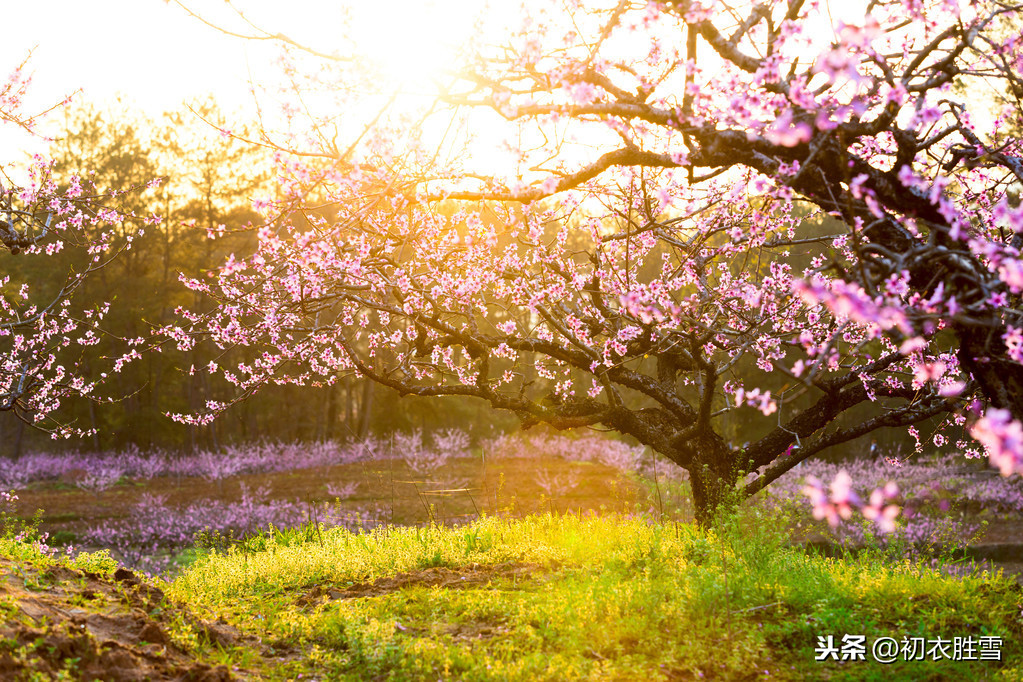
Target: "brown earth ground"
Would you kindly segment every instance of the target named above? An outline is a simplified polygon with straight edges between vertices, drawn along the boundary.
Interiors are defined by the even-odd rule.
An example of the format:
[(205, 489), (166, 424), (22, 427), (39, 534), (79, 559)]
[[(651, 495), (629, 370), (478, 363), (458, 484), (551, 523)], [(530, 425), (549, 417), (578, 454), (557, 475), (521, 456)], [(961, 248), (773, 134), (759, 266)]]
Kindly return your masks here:
[(195, 660), (180, 638), (187, 632), (206, 645), (237, 645), (246, 640), (226, 624), (202, 622), (180, 606), (169, 603), (161, 591), (125, 569), (118, 569), (111, 578), (57, 566), (45, 570), (0, 558), (0, 609), (4, 613), (0, 629), (0, 680), (41, 679), (73, 679), (130, 682), (145, 680), (179, 680), (183, 682), (220, 682), (236, 678), (224, 665), (216, 666)]

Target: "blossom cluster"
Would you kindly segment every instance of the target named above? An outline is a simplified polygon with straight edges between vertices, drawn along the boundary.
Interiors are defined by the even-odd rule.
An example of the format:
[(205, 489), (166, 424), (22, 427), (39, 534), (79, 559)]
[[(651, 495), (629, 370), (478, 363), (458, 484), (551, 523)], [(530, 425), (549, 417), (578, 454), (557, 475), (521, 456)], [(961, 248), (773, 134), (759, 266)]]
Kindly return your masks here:
[(825, 519), (832, 528), (837, 527), (842, 519), (847, 521), (852, 517), (853, 509), (858, 509), (866, 518), (876, 522), (881, 533), (891, 533), (895, 528), (895, 522), (900, 510), (899, 505), (888, 503), (899, 495), (898, 486), (892, 482), (871, 492), (868, 504), (864, 504), (852, 488), (852, 479), (845, 470), (841, 470), (830, 485), (830, 494), (826, 491), (823, 483), (813, 475), (807, 476), (802, 492), (808, 497), (813, 508), (813, 517), (819, 519)]
[[(783, 476), (769, 491), (766, 498), (770, 504), (785, 502), (803, 505), (808, 498), (818, 518), (835, 523), (827, 526), (839, 540), (861, 545), (865, 540), (865, 530), (854, 514), (858, 508), (880, 531), (882, 522), (892, 531), (882, 535), (882, 542), (905, 541), (911, 547), (926, 547), (951, 541), (960, 544), (974, 536), (980, 528), (975, 518), (1014, 518), (1023, 508), (1023, 481), (1018, 477), (1005, 478), (993, 471), (984, 469), (954, 453), (924, 457), (915, 454), (907, 456), (897, 451), (875, 459), (866, 457), (836, 463), (809, 461)], [(897, 490), (901, 512), (896, 516), (894, 508), (886, 513), (895, 500), (891, 496)]]
[(1023, 427), (1019, 420), (1014, 419), (1009, 411), (1004, 409), (988, 408), (984, 415), (975, 422), (970, 429), (971, 435), (983, 445), (989, 457), (991, 465), (998, 468), (1003, 476), (1009, 476), (1013, 474), (1023, 474)]

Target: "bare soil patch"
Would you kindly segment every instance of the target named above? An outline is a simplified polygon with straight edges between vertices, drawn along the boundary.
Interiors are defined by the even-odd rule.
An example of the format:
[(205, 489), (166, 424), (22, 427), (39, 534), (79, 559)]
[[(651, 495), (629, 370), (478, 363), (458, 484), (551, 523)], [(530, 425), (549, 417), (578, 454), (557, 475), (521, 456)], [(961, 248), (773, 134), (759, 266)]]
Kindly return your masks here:
[(61, 567), (39, 570), (24, 564), (0, 558), (0, 603), (5, 614), (0, 629), (0, 679), (13, 680), (38, 676), (54, 678), (62, 672), (76, 679), (121, 682), (148, 680), (178, 680), (192, 682), (220, 682), (239, 678), (224, 666), (213, 666), (201, 661), (173, 640), (175, 630), (188, 626), (204, 642), (229, 646), (242, 644), (246, 640), (229, 626), (201, 621), (179, 605), (171, 603), (159, 588), (147, 583), (131, 572), (120, 568), (111, 578)]
[(490, 566), (473, 565), (456, 570), (442, 567), (433, 567), (410, 572), (405, 572), (367, 582), (342, 587), (320, 584), (314, 586), (298, 598), (296, 603), (303, 607), (336, 600), (364, 598), (388, 594), (415, 586), (457, 589), (489, 585), (496, 580), (534, 580), (539, 571), (546, 570), (535, 564), (506, 563)]

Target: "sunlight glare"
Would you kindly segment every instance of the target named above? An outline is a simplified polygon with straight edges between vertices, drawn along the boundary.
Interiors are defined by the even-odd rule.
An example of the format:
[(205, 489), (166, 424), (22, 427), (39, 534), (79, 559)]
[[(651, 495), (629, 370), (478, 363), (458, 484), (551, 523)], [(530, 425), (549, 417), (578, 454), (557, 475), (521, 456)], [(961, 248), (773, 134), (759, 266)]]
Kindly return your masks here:
[(485, 4), (458, 0), (435, 1), (422, 2), (380, 3), (365, 3), (352, 10), (351, 36), (359, 53), (382, 72), (383, 76), (407, 88), (418, 90), (416, 84), (436, 79), (455, 68), (460, 51), (471, 38), (476, 20)]

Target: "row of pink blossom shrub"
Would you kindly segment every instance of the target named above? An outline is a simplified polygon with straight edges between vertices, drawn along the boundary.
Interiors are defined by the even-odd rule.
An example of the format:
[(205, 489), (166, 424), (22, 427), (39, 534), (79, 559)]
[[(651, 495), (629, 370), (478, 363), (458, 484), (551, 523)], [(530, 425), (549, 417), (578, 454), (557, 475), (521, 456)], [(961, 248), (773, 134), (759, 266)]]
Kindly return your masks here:
[(272, 498), (268, 488), (264, 487), (251, 491), (243, 483), (240, 499), (233, 502), (214, 499), (199, 500), (181, 507), (169, 505), (164, 496), (144, 494), (126, 517), (94, 526), (80, 538), (85, 545), (109, 548), (125, 565), (155, 573), (167, 573), (175, 554), (194, 545), (197, 534), (211, 532), (240, 539), (271, 528), (288, 529), (314, 523), (322, 523), (328, 526), (341, 526), (351, 529), (372, 527), (378, 523), (378, 514), (366, 509), (344, 509), (326, 504)]
[[(389, 440), (393, 452), (404, 461), (415, 475), (423, 476), (431, 474), (444, 465), (453, 457), (468, 456), (471, 442), (469, 435), (461, 429), (446, 429), (431, 433), (428, 441), (420, 428), (409, 432), (397, 432)], [(381, 447), (383, 443), (377, 440), (377, 446)]]
[(414, 472), (422, 474), (442, 466), (449, 458), (468, 455), (470, 442), (466, 433), (455, 428), (434, 433), (427, 440), (422, 432), (400, 433), (385, 439), (372, 438), (346, 443), (331, 441), (284, 443), (268, 442), (226, 446), (220, 450), (202, 450), (192, 453), (179, 453), (161, 450), (144, 452), (135, 447), (113, 452), (93, 452), (71, 451), (58, 453), (30, 452), (15, 460), (0, 458), (0, 489), (18, 489), (37, 481), (64, 480), (85, 489), (101, 491), (124, 479), (147, 480), (159, 477), (199, 477), (209, 480), (220, 480), (243, 474), (267, 473), (326, 466), (393, 457), (404, 459)]
[[(30, 452), (15, 460), (0, 458), (0, 489), (19, 489), (34, 482), (63, 480), (88, 490), (103, 491), (123, 479), (148, 480), (160, 477), (199, 477), (208, 480), (221, 480), (244, 474), (267, 473), (393, 458), (403, 460), (414, 475), (425, 476), (433, 474), (453, 458), (470, 455), (471, 437), (461, 429), (447, 429), (428, 434), (417, 428), (410, 432), (399, 432), (385, 438), (372, 438), (351, 442), (326, 441), (289, 443), (266, 442), (227, 446), (219, 450), (202, 450), (192, 453), (180, 453), (162, 450), (144, 452), (134, 446), (118, 451), (92, 452), (72, 450), (58, 453)], [(588, 461), (600, 463), (623, 472), (642, 472), (657, 466), (660, 477), (685, 479), (685, 471), (662, 460), (658, 465), (644, 446), (634, 446), (597, 434), (586, 434), (574, 437), (537, 432), (506, 435), (483, 442), (485, 457), (557, 457), (567, 461)]]
[(87, 489), (104, 490), (123, 478), (146, 480), (164, 476), (175, 477), (200, 477), (211, 480), (224, 479), (238, 474), (270, 472), (356, 461), (361, 450), (330, 441), (314, 443), (261, 443), (226, 447), (219, 451), (205, 450), (184, 454), (161, 450), (143, 452), (133, 446), (120, 451), (92, 452), (71, 451), (58, 453), (30, 452), (16, 460), (0, 459), (0, 486), (17, 489), (38, 481), (63, 480)]

